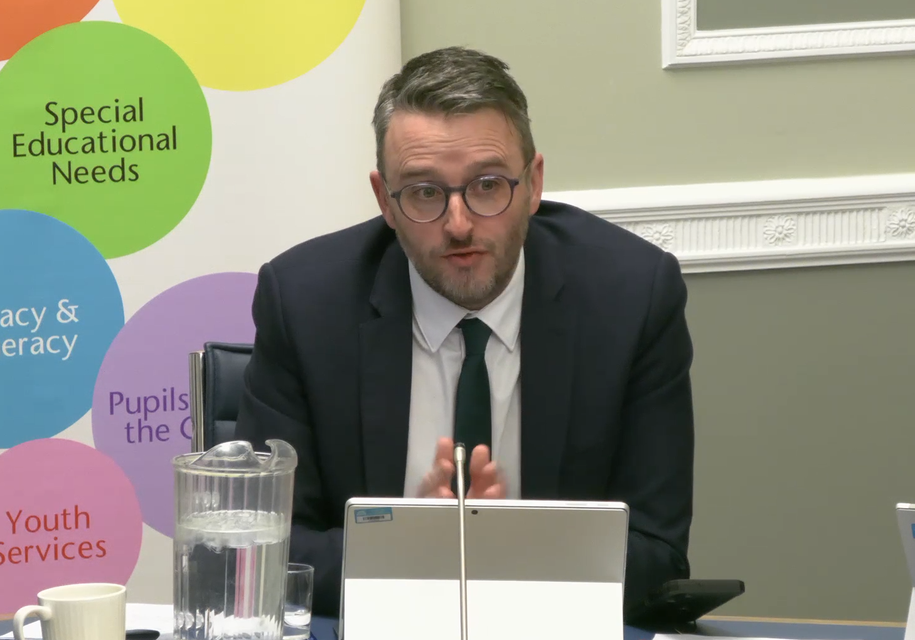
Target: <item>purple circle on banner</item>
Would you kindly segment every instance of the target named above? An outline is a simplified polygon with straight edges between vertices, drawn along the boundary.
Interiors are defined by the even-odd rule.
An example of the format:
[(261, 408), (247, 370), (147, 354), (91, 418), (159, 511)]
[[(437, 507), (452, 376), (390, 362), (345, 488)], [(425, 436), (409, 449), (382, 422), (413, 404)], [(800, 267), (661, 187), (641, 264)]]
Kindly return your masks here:
[(249, 273), (217, 273), (192, 279), (172, 287), (146, 303), (124, 326), (108, 350), (95, 385), (92, 410), (92, 428), (96, 448), (113, 458), (123, 469), (134, 484), (146, 525), (172, 538), (174, 530), (173, 457), (191, 451), (191, 430), (189, 395), (189, 352), (200, 350), (208, 341), (253, 343), (254, 333), (251, 307), (257, 275)]

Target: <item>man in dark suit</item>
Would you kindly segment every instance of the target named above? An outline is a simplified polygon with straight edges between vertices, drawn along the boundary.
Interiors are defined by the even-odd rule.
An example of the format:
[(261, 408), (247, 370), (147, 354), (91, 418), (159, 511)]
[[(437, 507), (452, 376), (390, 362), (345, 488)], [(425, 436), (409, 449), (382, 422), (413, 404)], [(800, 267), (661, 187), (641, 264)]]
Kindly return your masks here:
[(525, 97), (501, 61), (471, 50), (453, 47), (416, 57), (384, 85), (374, 114), (379, 164), (370, 177), (382, 216), (294, 247), (262, 267), (252, 309), (257, 331), (236, 433), (260, 449), (269, 438), (285, 439), (298, 450), (291, 559), (315, 566), (314, 612), (333, 615), (339, 608), (344, 503), (353, 496), (452, 496), (452, 442), (465, 442), (471, 454), (468, 497), (624, 501), (631, 508), (625, 598), (630, 605), (667, 580), (688, 577), (687, 545), (692, 513), (693, 427), (690, 375), (692, 346), (685, 319), (686, 289), (675, 258), (640, 238), (577, 208), (542, 200), (543, 157), (534, 150)]

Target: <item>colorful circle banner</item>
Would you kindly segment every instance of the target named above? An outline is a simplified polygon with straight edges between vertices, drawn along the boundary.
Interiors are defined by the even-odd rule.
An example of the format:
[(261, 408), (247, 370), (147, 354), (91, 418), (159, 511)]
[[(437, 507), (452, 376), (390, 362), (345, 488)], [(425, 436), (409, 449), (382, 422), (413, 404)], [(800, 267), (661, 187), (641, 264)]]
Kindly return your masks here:
[(132, 316), (115, 340), (106, 356), (96, 383), (92, 411), (92, 426), (95, 445), (121, 465), (135, 485), (146, 523), (164, 535), (173, 536), (174, 510), (172, 458), (191, 450), (192, 426), (190, 412), (188, 357), (192, 351), (200, 350), (207, 341), (250, 343), (254, 338), (254, 326), (250, 311), (257, 276), (249, 273), (216, 273), (186, 281), (158, 295)]
[(124, 472), (113, 460), (89, 446), (64, 439), (38, 439), (19, 445), (0, 454), (0, 576), (0, 611), (13, 611), (27, 604), (34, 604), (36, 592), (60, 584), (91, 582), (110, 582), (125, 584), (136, 566), (142, 541), (142, 518), (134, 488)]
[(174, 49), (189, 65), (204, 86), (221, 90), (246, 91), (276, 86), (306, 73), (326, 59), (349, 35), (364, 7), (365, 0), (261, 0), (257, 2), (245, 0), (114, 0), (122, 21), (155, 35)]
[(95, 381), (107, 349), (124, 324), (124, 310), (120, 290), (109, 265), (89, 241), (72, 228), (51, 217), (30, 211), (6, 210), (0, 212), (0, 376), (0, 450), (32, 439), (50, 437), (69, 427), (90, 409)]
[(208, 172), (212, 145), (212, 133), (208, 104), (196, 79), (182, 59), (162, 42), (142, 31), (122, 24), (100, 21), (73, 24), (56, 28), (27, 43), (0, 71), (0, 207), (39, 210), (72, 226), (89, 239), (106, 258), (120, 257), (144, 249), (165, 236), (185, 217), (197, 199)]
[(0, 4), (0, 61), (7, 60), (29, 41), (49, 30), (60, 26), (82, 20), (98, 2), (98, 0), (3, 0)]

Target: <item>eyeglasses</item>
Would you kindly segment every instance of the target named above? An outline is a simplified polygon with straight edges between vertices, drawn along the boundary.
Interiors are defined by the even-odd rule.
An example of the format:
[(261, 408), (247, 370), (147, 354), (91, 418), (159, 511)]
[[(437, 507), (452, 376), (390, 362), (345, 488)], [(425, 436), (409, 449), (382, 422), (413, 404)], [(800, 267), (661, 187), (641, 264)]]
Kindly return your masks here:
[(422, 182), (409, 185), (388, 195), (396, 200), (400, 209), (407, 218), (418, 223), (428, 223), (436, 220), (446, 213), (452, 193), (460, 193), (465, 204), (471, 212), (484, 217), (492, 217), (503, 213), (511, 204), (515, 187), (520, 183), (520, 179), (513, 179), (498, 175), (483, 175), (464, 185), (454, 186), (445, 186), (430, 182)]

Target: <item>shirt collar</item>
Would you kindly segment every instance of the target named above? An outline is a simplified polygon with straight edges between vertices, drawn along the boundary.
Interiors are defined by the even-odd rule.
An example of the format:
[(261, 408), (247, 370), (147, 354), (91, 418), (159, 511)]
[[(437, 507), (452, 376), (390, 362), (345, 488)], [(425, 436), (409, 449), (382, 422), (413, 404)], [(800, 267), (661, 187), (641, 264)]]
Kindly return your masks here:
[(525, 263), (523, 247), (513, 276), (501, 294), (484, 308), (478, 311), (470, 311), (452, 302), (432, 289), (419, 274), (410, 260), (409, 271), (413, 302), (413, 314), (430, 349), (435, 352), (439, 349), (446, 338), (464, 317), (476, 317), (489, 326), (498, 338), (510, 351), (514, 351), (517, 344), (520, 331), (520, 320), (523, 295)]

